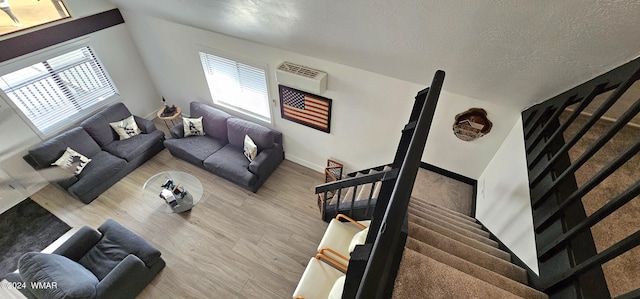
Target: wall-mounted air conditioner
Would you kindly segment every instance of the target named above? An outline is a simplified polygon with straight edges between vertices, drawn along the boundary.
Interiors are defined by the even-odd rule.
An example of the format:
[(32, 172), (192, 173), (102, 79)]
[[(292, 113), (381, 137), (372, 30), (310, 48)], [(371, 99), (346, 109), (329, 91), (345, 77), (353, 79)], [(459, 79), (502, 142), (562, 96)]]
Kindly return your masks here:
[(322, 94), (327, 88), (327, 73), (300, 65), (288, 62), (284, 62), (279, 65), (276, 71), (276, 80), (283, 85), (316, 94)]

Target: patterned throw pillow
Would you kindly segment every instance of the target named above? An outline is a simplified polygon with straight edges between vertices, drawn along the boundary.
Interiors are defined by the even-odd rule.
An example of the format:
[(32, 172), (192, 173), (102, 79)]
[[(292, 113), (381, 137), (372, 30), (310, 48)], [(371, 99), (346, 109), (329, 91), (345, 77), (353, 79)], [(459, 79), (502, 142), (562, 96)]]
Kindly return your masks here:
[(198, 118), (188, 118), (184, 117), (183, 119), (184, 133), (184, 137), (193, 136), (201, 136), (205, 135), (202, 122), (203, 117), (202, 116)]
[(253, 161), (257, 155), (257, 147), (251, 138), (247, 135), (245, 135), (244, 142), (244, 147), (243, 149), (245, 157), (250, 161)]
[(132, 114), (131, 116), (120, 121), (116, 122), (109, 123), (109, 124), (119, 136), (121, 141), (137, 135), (142, 132), (135, 121), (134, 117)]
[(59, 166), (66, 171), (72, 172), (76, 175), (80, 174), (86, 165), (92, 160), (79, 153), (68, 147), (67, 148), (60, 158), (51, 165)]

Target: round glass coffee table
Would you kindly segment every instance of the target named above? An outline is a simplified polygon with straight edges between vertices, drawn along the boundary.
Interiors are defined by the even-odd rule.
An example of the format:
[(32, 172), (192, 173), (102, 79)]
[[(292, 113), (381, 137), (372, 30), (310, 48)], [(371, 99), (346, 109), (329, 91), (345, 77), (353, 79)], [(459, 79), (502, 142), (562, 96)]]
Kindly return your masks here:
[[(150, 201), (161, 211), (167, 213), (179, 213), (191, 210), (201, 199), (203, 195), (203, 187), (200, 181), (194, 175), (179, 171), (164, 171), (153, 176), (146, 181), (142, 189), (144, 199)], [(180, 189), (186, 192), (184, 196), (176, 196), (172, 206), (164, 200), (160, 195), (164, 188), (164, 186), (169, 179)]]

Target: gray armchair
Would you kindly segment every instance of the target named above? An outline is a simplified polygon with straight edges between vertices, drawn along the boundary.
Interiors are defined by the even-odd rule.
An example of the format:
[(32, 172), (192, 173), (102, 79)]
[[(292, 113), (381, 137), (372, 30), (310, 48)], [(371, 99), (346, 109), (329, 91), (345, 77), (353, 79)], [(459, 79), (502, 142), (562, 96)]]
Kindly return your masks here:
[(51, 254), (31, 252), (21, 256), (19, 263), (19, 272), (10, 274), (6, 277), (7, 281), (25, 283), (26, 289), (21, 289), (22, 293), (29, 298), (135, 298), (165, 266), (164, 260), (160, 257), (161, 253), (140, 237), (116, 222), (110, 219), (99, 227), (97, 231), (85, 226), (76, 233)]

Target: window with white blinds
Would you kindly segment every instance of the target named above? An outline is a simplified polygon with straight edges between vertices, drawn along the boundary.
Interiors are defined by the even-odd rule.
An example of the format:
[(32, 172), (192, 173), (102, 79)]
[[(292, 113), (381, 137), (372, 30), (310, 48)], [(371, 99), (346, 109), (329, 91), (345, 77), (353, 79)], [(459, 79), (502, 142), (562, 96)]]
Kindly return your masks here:
[(54, 131), (93, 112), (99, 103), (117, 95), (116, 89), (90, 47), (86, 46), (81, 48), (18, 70), (0, 77), (0, 87), (8, 97), (15, 105), (44, 136)]
[(269, 123), (271, 118), (265, 67), (254, 66), (211, 54), (200, 52), (200, 57), (202, 65), (212, 98), (214, 103), (237, 111), (259, 119)]

